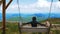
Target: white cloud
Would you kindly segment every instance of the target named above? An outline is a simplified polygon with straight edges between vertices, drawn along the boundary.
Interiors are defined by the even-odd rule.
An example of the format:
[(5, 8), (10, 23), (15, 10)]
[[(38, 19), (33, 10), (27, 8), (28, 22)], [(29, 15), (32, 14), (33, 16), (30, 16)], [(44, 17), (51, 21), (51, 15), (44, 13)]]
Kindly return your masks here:
[[(49, 8), (50, 8), (50, 2), (47, 2), (46, 0), (38, 0), (36, 3), (33, 4), (30, 4), (30, 5), (25, 5), (25, 8), (23, 4), (23, 8), (21, 7), (21, 10), (22, 12), (25, 13), (24, 11), (26, 11), (27, 14), (29, 12), (29, 13), (48, 13), (49, 12)], [(28, 6), (26, 7), (26, 6)], [(23, 9), (23, 10), (22, 10)], [(30, 11), (30, 12), (29, 11)]]
[(0, 6), (0, 13), (2, 13), (2, 6)]
[(58, 2), (60, 1), (56, 2), (56, 6), (59, 7), (60, 7), (60, 2)]
[[(34, 3), (27, 5), (20, 5), (20, 12), (23, 13), (40, 13), (38, 12), (43, 13), (48, 13), (50, 9), (51, 2), (49, 2), (46, 0), (39, 0), (35, 3)], [(60, 12), (60, 2), (56, 1), (58, 2), (53, 2), (52, 9), (52, 13), (60, 13), (59, 10)], [(7, 13), (19, 13), (17, 4), (10, 6), (8, 10), (7, 8)], [(11, 12), (12, 11), (14, 12)]]
[(37, 6), (44, 7), (49, 7), (50, 6), (50, 2), (49, 2), (45, 0), (38, 0), (37, 4), (39, 5)]

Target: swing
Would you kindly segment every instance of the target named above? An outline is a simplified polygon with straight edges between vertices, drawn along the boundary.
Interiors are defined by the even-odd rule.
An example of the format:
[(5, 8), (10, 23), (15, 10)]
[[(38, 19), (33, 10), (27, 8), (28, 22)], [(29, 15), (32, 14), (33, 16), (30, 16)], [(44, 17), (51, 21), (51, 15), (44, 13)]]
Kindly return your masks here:
[[(29, 26), (22, 26), (22, 24), (20, 20), (20, 23), (18, 23), (18, 26), (20, 34), (22, 34), (22, 32), (46, 32), (46, 34), (49, 34), (51, 26), (51, 23), (49, 23), (50, 25), (48, 27), (44, 26), (33, 27)], [(50, 18), (51, 9), (53, 0), (51, 2), (51, 4), (49, 14), (48, 18)], [(19, 2), (18, 0), (17, 0), (18, 8), (20, 13)], [(22, 20), (22, 18), (20, 14), (19, 15), (21, 20)]]

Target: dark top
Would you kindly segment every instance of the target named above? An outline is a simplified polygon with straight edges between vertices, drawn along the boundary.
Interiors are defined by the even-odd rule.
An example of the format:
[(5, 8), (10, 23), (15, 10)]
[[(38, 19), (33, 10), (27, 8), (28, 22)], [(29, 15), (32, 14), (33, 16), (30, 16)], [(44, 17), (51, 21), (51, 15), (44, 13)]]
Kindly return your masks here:
[(32, 21), (25, 24), (31, 24), (32, 27), (37, 27), (37, 23), (38, 24), (42, 26), (46, 26), (45, 25), (40, 23), (36, 21)]

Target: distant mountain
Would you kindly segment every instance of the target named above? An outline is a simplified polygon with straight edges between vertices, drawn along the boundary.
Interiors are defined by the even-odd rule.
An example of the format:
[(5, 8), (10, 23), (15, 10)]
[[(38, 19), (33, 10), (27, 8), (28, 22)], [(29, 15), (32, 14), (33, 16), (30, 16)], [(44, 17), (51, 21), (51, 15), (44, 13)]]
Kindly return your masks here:
[(20, 21), (27, 22), (31, 21), (31, 16), (27, 17), (21, 17), (23, 18), (19, 17), (12, 17), (6, 20), (9, 21)]
[(6, 14), (6, 17), (7, 19), (12, 17), (19, 16), (19, 14)]
[(50, 17), (53, 18), (60, 18), (60, 14), (51, 14)]
[(45, 17), (45, 15), (43, 14), (37, 13), (39, 14), (34, 14), (35, 16), (40, 17)]
[(2, 14), (0, 12), (0, 20), (2, 20)]
[(44, 17), (48, 18), (46, 17), (55, 18), (60, 18), (60, 14), (52, 14), (54, 13), (50, 14), (50, 17), (49, 14), (34, 14), (35, 16), (40, 17)]
[[(49, 15), (48, 13), (47, 14), (37, 13), (37, 14), (21, 14), (19, 15), (19, 14), (6, 14), (6, 18), (8, 20), (10, 19), (10, 20), (14, 20), (15, 18), (18, 18), (19, 19), (18, 17), (21, 16), (22, 18), (26, 19), (27, 17), (29, 18), (33, 16), (35, 16), (41, 19), (47, 19)], [(53, 14), (54, 13), (50, 14), (50, 18), (60, 18), (60, 14)], [(2, 14), (0, 13), (0, 20), (2, 20)], [(14, 19), (13, 18), (14, 18)]]

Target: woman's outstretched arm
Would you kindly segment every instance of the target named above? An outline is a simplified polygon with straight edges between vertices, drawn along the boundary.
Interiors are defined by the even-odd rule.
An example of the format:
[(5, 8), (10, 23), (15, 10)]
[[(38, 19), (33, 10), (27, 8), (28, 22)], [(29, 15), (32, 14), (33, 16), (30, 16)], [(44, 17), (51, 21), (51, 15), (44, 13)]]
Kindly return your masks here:
[(40, 23), (36, 23), (42, 26), (46, 26), (47, 25)]
[(30, 24), (30, 22), (26, 22), (28, 23), (23, 23), (22, 26), (25, 25)]

